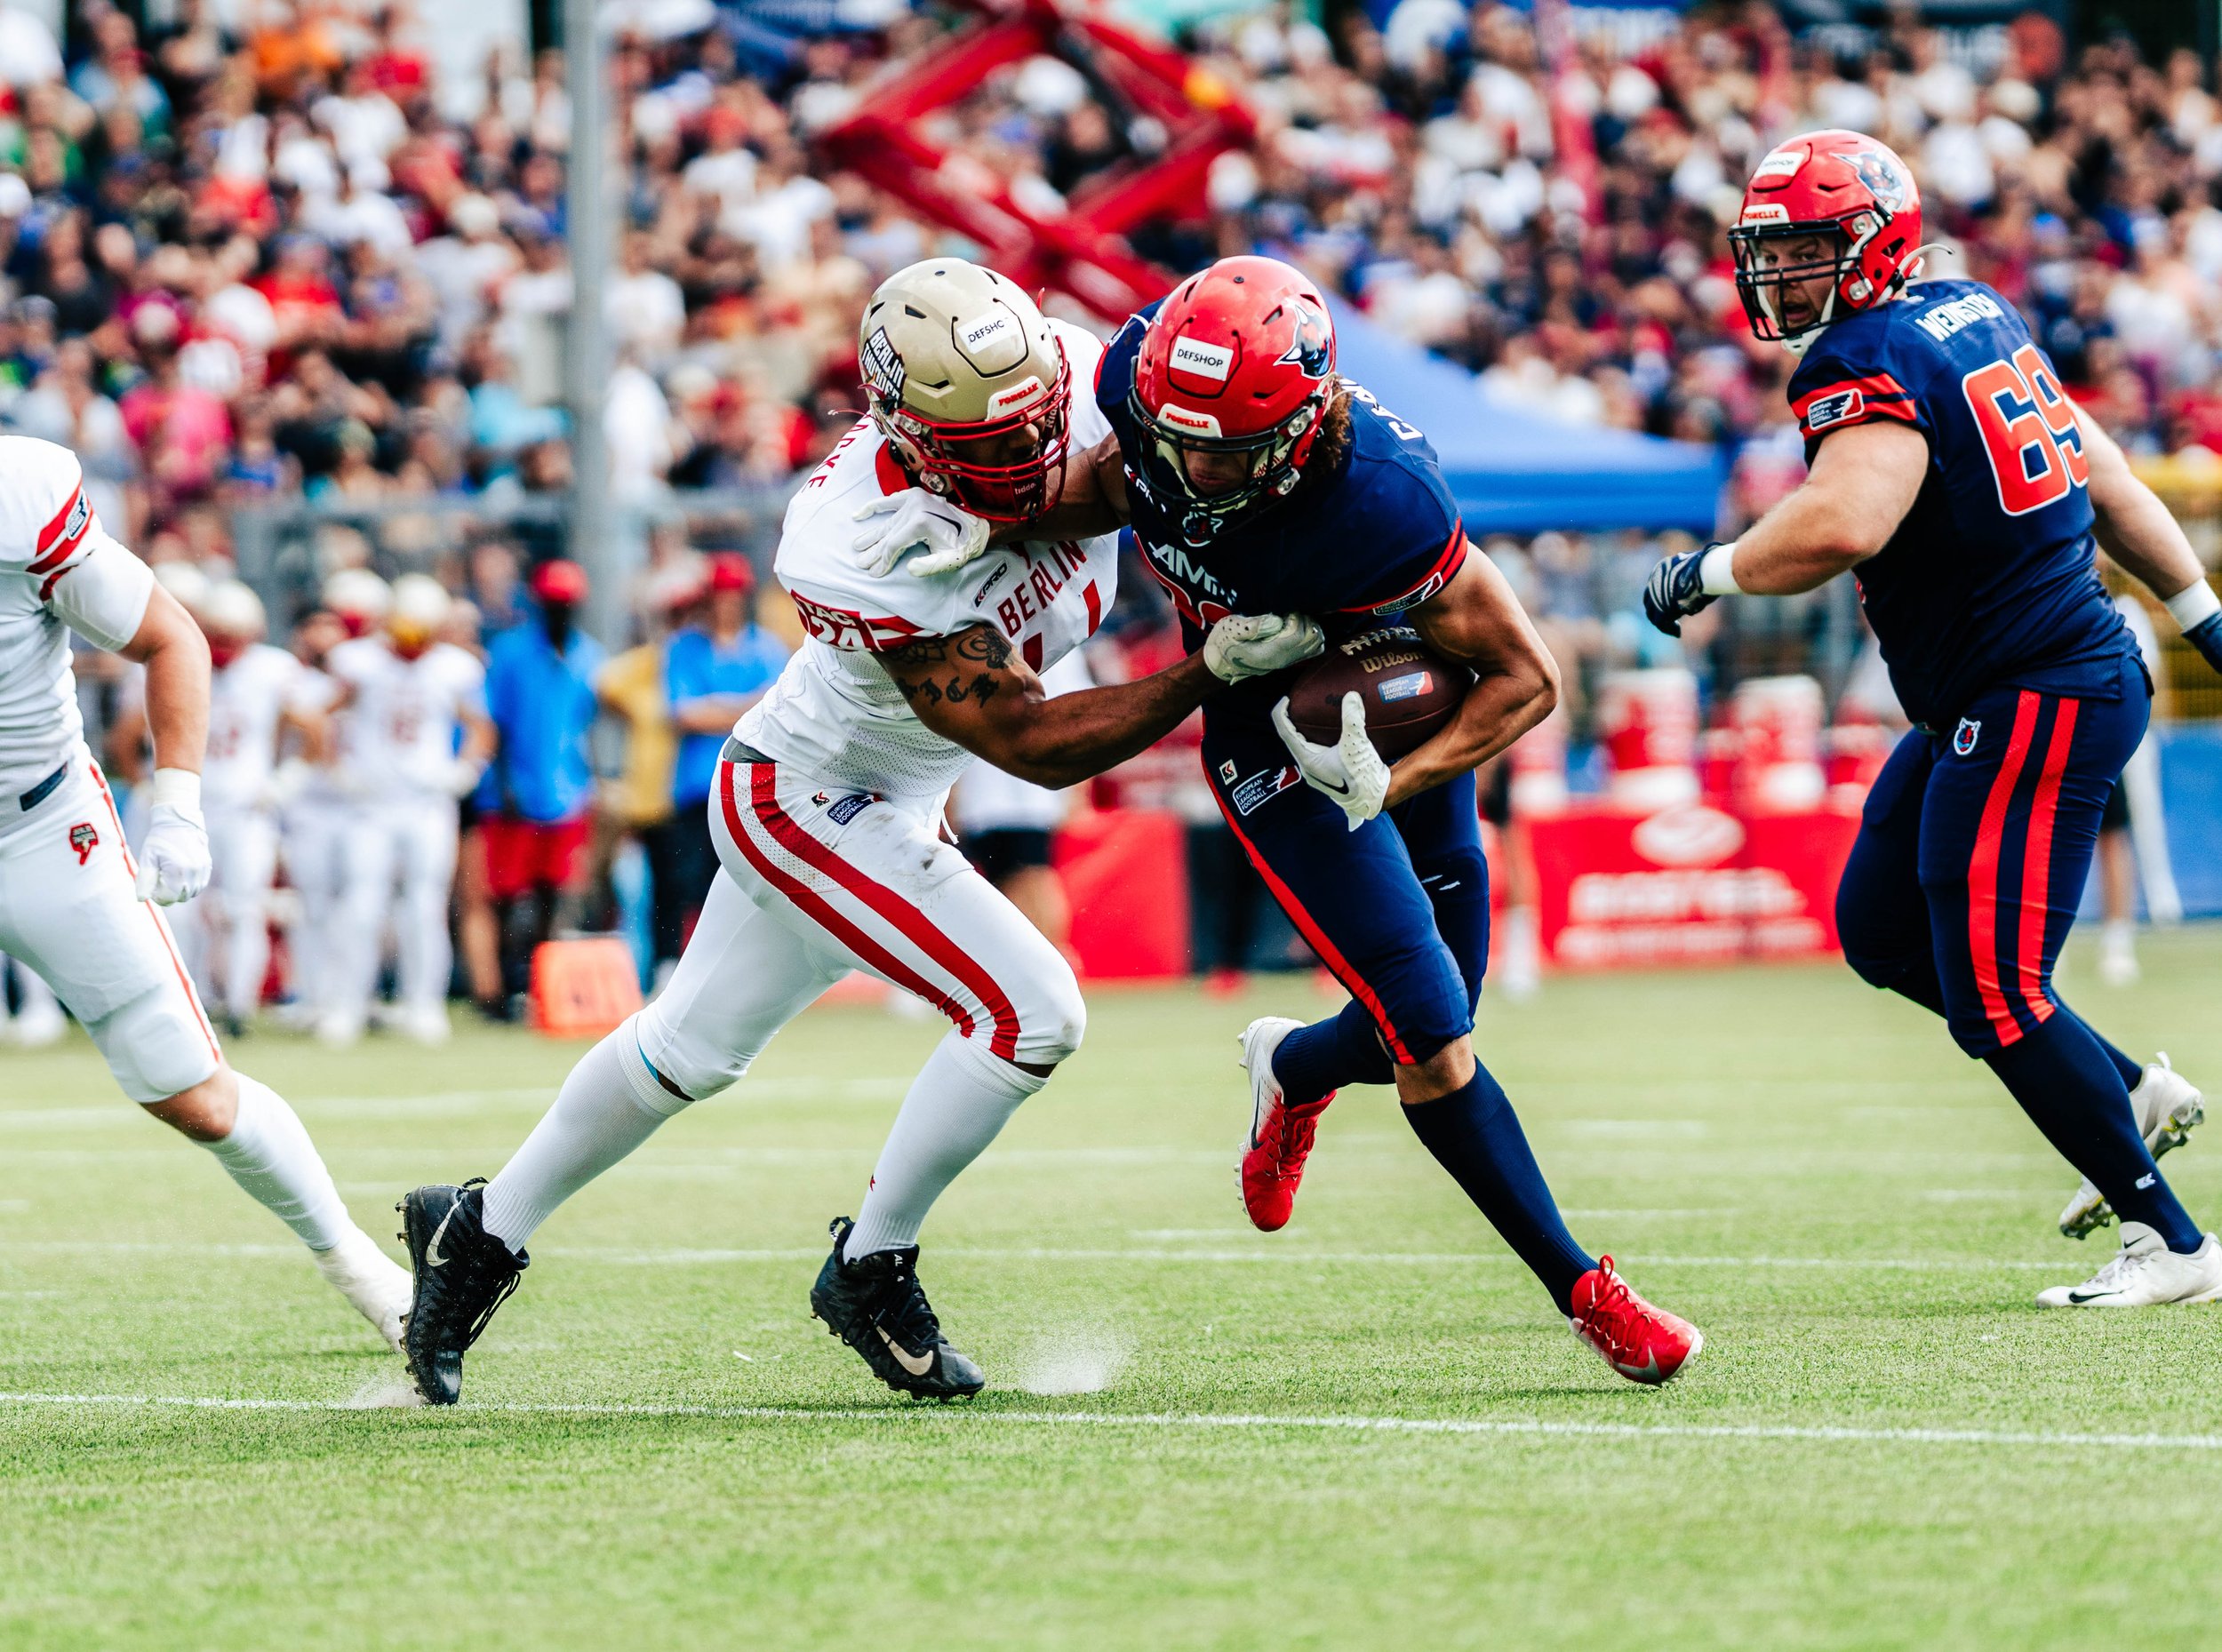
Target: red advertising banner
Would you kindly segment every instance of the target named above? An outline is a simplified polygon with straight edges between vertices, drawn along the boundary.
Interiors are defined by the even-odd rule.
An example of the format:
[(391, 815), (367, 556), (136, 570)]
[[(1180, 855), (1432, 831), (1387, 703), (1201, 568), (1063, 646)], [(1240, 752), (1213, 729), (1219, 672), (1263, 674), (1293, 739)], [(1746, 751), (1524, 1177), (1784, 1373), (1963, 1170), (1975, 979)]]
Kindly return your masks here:
[(1539, 882), (1539, 926), (1546, 959), (1558, 969), (1577, 970), (1816, 955), (1836, 950), (1834, 894), (1858, 825), (1857, 812), (1826, 805), (1807, 811), (1743, 817), (1697, 802), (1643, 814), (1579, 803), (1563, 814), (1527, 822)]

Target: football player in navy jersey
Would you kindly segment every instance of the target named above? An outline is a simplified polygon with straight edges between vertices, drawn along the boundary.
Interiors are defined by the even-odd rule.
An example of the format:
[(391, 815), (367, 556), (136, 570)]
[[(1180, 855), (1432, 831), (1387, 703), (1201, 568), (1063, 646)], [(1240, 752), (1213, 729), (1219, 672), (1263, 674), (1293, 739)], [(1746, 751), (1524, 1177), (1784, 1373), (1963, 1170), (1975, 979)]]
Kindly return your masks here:
[[(1267, 611), (1313, 615), (1334, 643), (1380, 626), (1404, 626), (1477, 673), (1453, 722), (1392, 764), (1368, 740), (1359, 697), (1347, 696), (1339, 739), (1316, 745), (1294, 730), (1285, 712), (1288, 672), (1224, 693), (1205, 707), (1203, 755), (1220, 809), (1281, 905), (1352, 999), (1339, 1014), (1312, 1025), (1269, 1017), (1242, 1034), (1254, 1108), (1240, 1180), (1251, 1220), (1268, 1232), (1286, 1223), (1321, 1113), (1344, 1084), (1394, 1082), (1414, 1131), (1533, 1272), (1578, 1334), (1621, 1374), (1642, 1384), (1668, 1381), (1702, 1348), (1696, 1328), (1647, 1304), (1568, 1233), (1503, 1089), (1475, 1057), (1470, 1033), (1487, 957), (1489, 901), (1472, 770), (1546, 716), (1557, 697), (1556, 669), (1504, 580), (1484, 556), (1473, 554), (1427, 438), (1335, 372), (1335, 337), (1324, 301), (1307, 276), (1269, 258), (1223, 259), (1126, 323), (1104, 354), (1094, 390), (1114, 434), (1067, 467), (1060, 505), (1026, 534), (1093, 531), (1104, 517), (1131, 523), (1145, 563), (1171, 595), (1192, 645), (1222, 614)], [(857, 547), (868, 558), (903, 555), (920, 542), (947, 566), (985, 534), (954, 524), (905, 545), (867, 532)]]
[(1808, 480), (1734, 543), (1666, 559), (1652, 572), (1645, 610), (1664, 631), (1726, 593), (1798, 594), (1851, 569), (1897, 692), (1914, 724), (1871, 790), (1837, 900), (1842, 944), (1857, 973), (1943, 1016), (1960, 1049), (1989, 1065), (2049, 1140), (2086, 1178), (2060, 1224), (2074, 1238), (2119, 1216), (2122, 1249), (2086, 1283), (2042, 1291), (2045, 1306), (2135, 1306), (2222, 1297), (2222, 1246), (2185, 1211), (2154, 1164), (2203, 1114), (2200, 1094), (2161, 1060), (2142, 1068), (2082, 1023), (2055, 992), (2051, 972), (2083, 886), (2106, 802), (2146, 726), (2152, 690), (2138, 647), (2097, 579), (2094, 543), (2164, 601), (2194, 647), (2222, 670), (2222, 607), (2181, 531), (2096, 422), (2079, 413), (2015, 309), (1981, 283), (1912, 280), (1920, 267), (1921, 209), (1910, 172), (1887, 146), (1859, 133), (1827, 130), (1785, 142), (1757, 167), (1731, 237), (1741, 297), (1758, 337), (1780, 340), (1802, 358), (1788, 387), (1810, 466)]

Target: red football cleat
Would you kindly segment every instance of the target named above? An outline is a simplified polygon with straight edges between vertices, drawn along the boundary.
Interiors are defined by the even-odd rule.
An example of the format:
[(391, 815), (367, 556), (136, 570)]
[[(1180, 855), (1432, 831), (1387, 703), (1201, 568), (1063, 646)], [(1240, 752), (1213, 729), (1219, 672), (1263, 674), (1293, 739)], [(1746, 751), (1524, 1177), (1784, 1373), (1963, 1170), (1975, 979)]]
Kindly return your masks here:
[(1334, 1097), (1334, 1091), (1311, 1104), (1288, 1105), (1272, 1072), (1271, 1057), (1283, 1038), (1304, 1023), (1286, 1018), (1265, 1018), (1252, 1023), (1240, 1037), (1243, 1053), (1240, 1063), (1250, 1074), (1253, 1100), (1253, 1115), (1240, 1166), (1241, 1190), (1249, 1217), (1260, 1231), (1275, 1232), (1289, 1221), (1306, 1162), (1314, 1144), (1317, 1119)]
[(1605, 1256), (1598, 1266), (1581, 1276), (1572, 1292), (1571, 1329), (1621, 1376), (1639, 1384), (1657, 1386), (1671, 1380), (1698, 1354), (1704, 1345), (1703, 1334), (1688, 1321), (1651, 1305), (1636, 1295), (1616, 1272), (1611, 1256)]

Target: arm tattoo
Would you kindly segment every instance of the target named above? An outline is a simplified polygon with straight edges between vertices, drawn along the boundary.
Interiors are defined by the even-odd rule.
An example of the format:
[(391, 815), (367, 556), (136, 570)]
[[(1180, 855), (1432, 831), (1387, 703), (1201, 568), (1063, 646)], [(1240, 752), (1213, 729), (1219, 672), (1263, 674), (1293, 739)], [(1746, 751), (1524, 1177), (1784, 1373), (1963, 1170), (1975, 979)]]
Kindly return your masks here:
[(912, 668), (938, 665), (946, 661), (950, 640), (943, 636), (925, 636), (912, 639), (883, 653), (883, 658), (891, 667)]
[(956, 652), (961, 658), (978, 661), (992, 670), (1000, 670), (1008, 665), (1012, 656), (1008, 642), (996, 630), (982, 626), (963, 634), (956, 640)]

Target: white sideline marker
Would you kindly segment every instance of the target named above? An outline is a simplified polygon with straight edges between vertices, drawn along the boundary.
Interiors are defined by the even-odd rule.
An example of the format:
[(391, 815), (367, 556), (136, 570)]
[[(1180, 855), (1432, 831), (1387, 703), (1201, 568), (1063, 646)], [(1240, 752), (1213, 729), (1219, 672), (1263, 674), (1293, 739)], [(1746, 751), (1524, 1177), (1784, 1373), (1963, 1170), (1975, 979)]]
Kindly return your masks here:
[[(883, 1423), (916, 1417), (974, 1425), (1003, 1424), (1173, 1430), (1292, 1430), (1465, 1436), (1781, 1441), (1820, 1443), (1954, 1445), (2074, 1449), (2198, 1451), (2222, 1450), (2222, 1435), (2021, 1431), (1962, 1428), (1821, 1426), (1783, 1425), (1614, 1424), (1520, 1419), (1438, 1418), (1366, 1416), (1104, 1412), (971, 1409), (962, 1411), (897, 1405), (867, 1409), (668, 1404), (521, 1403), (471, 1404), (453, 1409), (457, 1417), (499, 1415), (626, 1418), (665, 1417), (723, 1421)], [(155, 1408), (300, 1413), (359, 1412), (366, 1408), (360, 1401), (154, 1395), (0, 1393), (0, 1406), (75, 1408)]]

